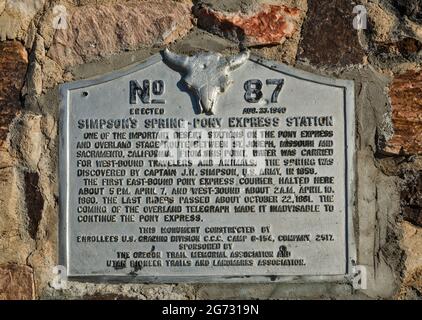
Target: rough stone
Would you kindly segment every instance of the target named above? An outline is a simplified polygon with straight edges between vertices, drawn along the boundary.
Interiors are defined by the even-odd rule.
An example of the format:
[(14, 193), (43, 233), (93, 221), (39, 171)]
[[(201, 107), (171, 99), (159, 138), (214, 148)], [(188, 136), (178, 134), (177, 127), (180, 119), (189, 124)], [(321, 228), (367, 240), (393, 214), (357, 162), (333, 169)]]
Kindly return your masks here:
[(392, 120), (394, 128), (394, 135), (386, 143), (384, 151), (391, 154), (422, 154), (422, 100), (422, 72), (417, 72), (412, 70), (396, 76), (391, 84), (389, 93), (392, 107)]
[(21, 43), (14, 41), (7, 41), (5, 42), (0, 42), (0, 168), (11, 166), (13, 162), (13, 160), (10, 154), (9, 145), (7, 139), (9, 132), (9, 128), (13, 120), (19, 112), (21, 106), (20, 97), (20, 91), (23, 85), (28, 62), (27, 53)]
[[(36, 207), (30, 205), (28, 210), (34, 210), (29, 214), (33, 214), (32, 219), (33, 225), (28, 225), (28, 231), (33, 232), (29, 239), (33, 240), (32, 235), (35, 235), (37, 246), (33, 249), (28, 257), (27, 262), (34, 270), (34, 279), (37, 291), (35, 295), (40, 296), (50, 285), (55, 276), (52, 271), (53, 267), (58, 264), (57, 258), (58, 248), (57, 238), (58, 230), (58, 219), (57, 215), (58, 209), (58, 205), (53, 202), (55, 197), (57, 198), (57, 193), (52, 195), (52, 191), (46, 188), (45, 183), (49, 181), (48, 177), (40, 175), (38, 183), (39, 189), (35, 188), (31, 190), (34, 192), (34, 197), (38, 203)], [(41, 205), (42, 207), (42, 212), (40, 216)], [(41, 195), (45, 200), (41, 200)]]
[(353, 27), (353, 6), (352, 2), (340, 0), (308, 0), (308, 13), (302, 31), (302, 39), (299, 46), (298, 58), (308, 62), (316, 66), (344, 66), (363, 63), (365, 53), (359, 42), (357, 31)]
[(54, 61), (51, 59), (47, 57), (46, 56), (43, 60), (42, 69), (43, 69), (42, 78), (42, 83), (43, 89), (48, 89), (52, 88), (58, 84), (63, 82), (63, 72), (59, 65)]
[(30, 235), (32, 239), (36, 239), (40, 221), (42, 217), (42, 213), (44, 204), (44, 200), (40, 191), (39, 184), (39, 175), (36, 173), (26, 172), (24, 176), (25, 190), (25, 197), (27, 210), (27, 214), (29, 219), (28, 226), (28, 230)]
[(9, 168), (0, 169), (0, 253), (0, 264), (4, 264), (10, 262), (15, 262), (19, 264), (24, 264), (31, 250), (32, 244), (28, 241), (26, 229), (26, 223), (23, 214), (23, 210), (22, 191), (20, 187), (20, 176), (18, 170), (15, 168), (11, 167)]
[(396, 44), (397, 48), (401, 55), (405, 56), (403, 57), (408, 57), (414, 54), (417, 54), (422, 48), (422, 43), (419, 41), (415, 39), (411, 38), (404, 38), (404, 39), (397, 42)]
[[(0, 186), (2, 191), (0, 194), (0, 206), (1, 210), (0, 239), (1, 240), (8, 238), (6, 237), (12, 238), (13, 232), (8, 228), (14, 224), (17, 226), (17, 215), (11, 215), (10, 212), (16, 212), (18, 204), (17, 201), (17, 194), (19, 191), (17, 185), (17, 174), (15, 168), (5, 168), (0, 170)], [(0, 246), (1, 246), (2, 242), (0, 240)], [(3, 250), (2, 253), (3, 256)]]
[(6, 0), (0, 0), (0, 15), (4, 12), (6, 5)]
[(0, 150), (4, 143), (8, 133), (10, 124), (16, 115), (21, 106), (20, 97), (20, 92), (23, 86), (28, 62), (28, 58), (27, 53), (22, 44), (16, 41), (8, 41), (4, 42), (0, 42)]
[(157, 300), (161, 299), (180, 300), (191, 300), (196, 298), (196, 290), (195, 286), (188, 284), (114, 284), (106, 283), (102, 284), (84, 283), (72, 281), (68, 281), (66, 287), (60, 292), (54, 290), (50, 287), (46, 288), (44, 294), (48, 297), (52, 297), (62, 299), (70, 298), (93, 299), (97, 300), (104, 299), (129, 300), (129, 299), (146, 300)]
[(420, 0), (390, 0), (390, 1), (394, 7), (398, 10), (401, 15), (405, 15), (406, 16), (413, 21), (418, 22), (422, 22), (422, 4)]
[(34, 17), (44, 6), (45, 0), (10, 0), (8, 1), (3, 1), (3, 11), (2, 8), (2, 4), (0, 1), (0, 42), (8, 39), (18, 39), (23, 40), (25, 37), (28, 28), (31, 22)]
[(383, 69), (390, 69), (392, 64), (405, 63), (409, 61), (419, 62), (422, 55), (422, 25), (417, 22), (420, 11), (420, 5), (413, 1), (384, 0), (379, 2), (372, 2), (364, 1), (364, 4), (368, 11), (368, 30), (364, 31), (367, 38), (370, 55), (370, 61), (374, 64), (380, 64)]
[(57, 30), (52, 46), (46, 54), (62, 67), (75, 65), (119, 52), (136, 49), (142, 46), (149, 46), (167, 44), (186, 34), (192, 27), (190, 15), (190, 4), (166, 0), (164, 1), (153, 1), (143, 2), (131, 1), (123, 4), (103, 5), (89, 5), (73, 8), (67, 21), (68, 28), (63, 30)]
[(11, 132), (11, 144), (16, 157), (20, 159), (22, 165), (28, 169), (33, 171), (37, 170), (39, 161), (41, 156), (42, 149), (43, 137), (40, 126), (41, 122), (41, 116), (29, 113), (25, 113), (17, 118)]
[(406, 269), (402, 287), (398, 297), (400, 299), (421, 299), (422, 295), (422, 254), (421, 250), (422, 246), (422, 229), (407, 222), (402, 223), (403, 235), (402, 244), (406, 251)]
[(234, 12), (218, 11), (200, 1), (193, 9), (194, 14), (198, 20), (197, 22), (198, 26), (210, 32), (224, 37), (247, 46), (251, 46), (275, 44), (282, 44), (287, 38), (291, 38), (295, 33), (300, 31), (301, 17), (301, 13), (300, 9), (281, 5), (263, 4), (258, 7), (254, 8), (253, 12), (246, 14), (239, 12)]
[(422, 228), (422, 170), (418, 171), (414, 170), (406, 170), (400, 173), (401, 178), (403, 179), (401, 193), (401, 203), (403, 212), (403, 216), (405, 220), (410, 222)]
[(37, 96), (41, 94), (43, 85), (42, 81), (43, 75), (43, 71), (41, 65), (36, 61), (31, 61), (30, 65), (29, 66), (27, 76), (27, 80), (25, 88), (22, 92), (24, 95), (28, 95)]
[(15, 264), (9, 264), (0, 266), (0, 300), (25, 300), (34, 299), (34, 291), (33, 274), (32, 269), (28, 267)]
[(368, 13), (368, 17), (371, 29), (371, 36), (374, 41), (379, 42), (387, 42), (391, 41), (391, 35), (395, 28), (399, 22), (399, 19), (395, 15), (388, 11), (384, 8), (378, 3), (369, 2), (365, 4)]
[(22, 90), (22, 95), (37, 96), (41, 94), (43, 85), (42, 78), (43, 80), (43, 71), (41, 65), (45, 58), (45, 54), (44, 41), (41, 36), (37, 36), (34, 43), (31, 53), (29, 57), (29, 64), (24, 88)]

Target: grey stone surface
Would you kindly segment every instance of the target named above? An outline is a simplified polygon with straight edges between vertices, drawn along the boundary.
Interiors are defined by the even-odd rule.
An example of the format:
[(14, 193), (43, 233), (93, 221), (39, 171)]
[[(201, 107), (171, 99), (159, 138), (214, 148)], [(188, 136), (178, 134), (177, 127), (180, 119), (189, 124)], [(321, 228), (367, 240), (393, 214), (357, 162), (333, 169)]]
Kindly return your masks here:
[[(352, 228), (353, 176), (345, 173), (354, 171), (354, 143), (344, 143), (354, 137), (354, 113), (353, 86), (351, 82), (319, 77), (257, 58), (248, 59), (248, 53), (241, 54), (227, 58), (215, 55), (169, 58), (170, 65), (185, 61), (188, 68), (190, 59), (200, 67), (194, 68), (192, 78), (196, 71), (205, 76), (209, 66), (212, 77), (219, 79), (222, 75), (225, 80), (225, 87), (212, 111), (214, 115), (210, 116), (207, 109), (203, 110), (198, 109), (199, 103), (178, 86), (180, 75), (161, 62), (161, 55), (155, 55), (131, 71), (112, 74), (97, 79), (66, 84), (61, 89), (62, 96), (60, 130), (61, 136), (60, 181), (61, 201), (61, 244), (61, 256), (70, 276), (126, 276), (126, 281), (137, 280), (132, 277), (137, 275), (148, 281), (213, 281), (214, 277), (228, 277), (220, 281), (300, 281), (345, 280), (352, 275), (352, 265), (355, 258)], [(332, 130), (334, 143), (333, 166), (315, 165), (315, 175), (326, 177), (336, 173), (332, 186), (336, 191), (331, 204), (337, 209), (330, 213), (315, 193), (311, 201), (321, 208), (316, 211), (306, 211), (305, 217), (299, 219), (295, 214), (283, 214), (283, 220), (279, 219), (277, 212), (263, 214), (249, 213), (240, 224), (233, 212), (233, 203), (229, 204), (232, 209), (219, 219), (211, 218), (215, 215), (203, 214), (201, 227), (214, 226), (256, 226), (256, 235), (264, 223), (273, 228), (272, 235), (276, 240), (278, 234), (311, 234), (313, 239), (303, 245), (276, 241), (276, 246), (283, 244), (293, 251), (293, 257), (304, 259), (305, 264), (289, 268), (269, 266), (249, 268), (234, 267), (227, 271), (223, 268), (169, 268), (164, 264), (158, 268), (143, 268), (139, 270), (129, 265), (113, 267), (105, 266), (105, 261), (119, 261), (114, 252), (134, 252), (140, 244), (132, 243), (113, 245), (78, 243), (75, 237), (79, 235), (101, 236), (109, 234), (138, 236), (138, 223), (130, 224), (123, 223), (94, 225), (89, 223), (81, 224), (76, 222), (79, 192), (90, 186), (83, 183), (78, 169), (100, 169), (95, 163), (96, 158), (88, 157), (91, 164), (79, 164), (79, 158), (76, 158), (77, 144), (84, 141), (83, 132), (91, 132), (92, 128), (79, 126), (83, 119), (133, 119), (137, 124), (128, 131), (139, 131), (158, 132), (157, 126), (149, 129), (143, 126), (144, 116), (128, 116), (129, 109), (139, 107), (128, 103), (128, 84), (133, 79), (161, 79), (166, 85), (165, 95), (153, 98), (162, 100), (153, 104), (155, 108), (162, 107), (166, 116), (155, 116), (147, 120), (179, 119), (180, 115), (189, 122), (189, 130), (209, 130), (214, 127), (192, 125), (196, 120), (206, 122), (220, 119), (223, 123), (215, 129), (243, 133), (244, 126), (229, 126), (228, 119), (263, 119), (256, 115), (242, 116), (241, 106), (268, 108), (279, 107), (281, 102), (286, 111), (265, 115), (278, 121), (267, 128), (271, 130), (292, 130), (297, 132), (307, 129), (300, 125), (286, 125), (283, 120), (288, 117), (316, 116), (333, 116), (333, 123), (308, 125), (317, 130)], [(247, 100), (245, 85), (249, 81), (251, 72), (258, 79), (283, 79), (280, 96), (271, 96), (273, 88), (267, 83), (262, 89), (265, 95), (261, 98)], [(163, 254), (159, 258), (166, 259), (166, 251), (178, 251), (177, 243), (154, 244), (154, 250)], [(268, 194), (279, 198), (275, 189), (279, 184), (277, 175), (273, 175)], [(253, 244), (256, 250), (270, 250), (275, 244), (258, 241)], [(212, 58), (222, 60), (221, 71), (212, 69), (207, 61)], [(329, 234), (334, 238), (323, 244), (315, 238), (317, 234)], [(254, 156), (260, 166), (256, 170), (265, 169), (264, 156)], [(236, 250), (248, 250), (248, 242), (234, 244)], [(219, 90), (219, 84), (203, 77), (203, 81)], [(109, 158), (116, 160), (130, 160), (122, 149), (122, 156)], [(169, 224), (163, 224), (161, 215), (160, 223), (147, 225), (161, 228)], [(243, 276), (266, 276), (258, 279), (242, 279)], [(103, 143), (104, 138), (95, 139), (87, 143)], [(210, 194), (211, 204), (215, 203), (216, 196)], [(122, 177), (127, 179), (130, 167), (125, 167), (127, 173)], [(295, 191), (299, 195), (298, 183), (294, 183)], [(150, 164), (144, 163), (147, 169), (156, 168)], [(243, 187), (238, 181), (231, 187)], [(106, 205), (100, 196), (98, 205)], [(185, 225), (174, 221), (171, 226)], [(277, 146), (282, 139), (278, 138), (274, 138)], [(110, 132), (100, 128), (99, 134)], [(197, 182), (186, 186), (201, 186)], [(141, 244), (144, 251), (148, 249), (146, 244)], [(198, 64), (196, 59), (203, 59), (202, 64)], [(252, 161), (251, 156), (241, 160)], [(199, 236), (205, 236), (203, 228)], [(164, 52), (166, 58), (172, 54)], [(166, 188), (169, 195), (173, 190)], [(326, 194), (325, 190), (316, 192)], [(107, 205), (109, 215), (111, 206)], [(190, 213), (184, 209), (181, 213)], [(165, 106), (162, 101), (169, 101)], [(254, 178), (253, 174), (245, 177)], [(145, 162), (144, 156), (139, 157)]]

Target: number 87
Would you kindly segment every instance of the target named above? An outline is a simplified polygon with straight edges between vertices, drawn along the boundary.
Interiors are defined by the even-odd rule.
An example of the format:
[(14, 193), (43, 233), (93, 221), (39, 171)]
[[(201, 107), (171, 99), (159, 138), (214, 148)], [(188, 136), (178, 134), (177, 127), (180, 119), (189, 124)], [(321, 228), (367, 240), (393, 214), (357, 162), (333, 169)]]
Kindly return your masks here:
[[(252, 103), (256, 103), (260, 101), (263, 96), (262, 90), (263, 84), (259, 79), (250, 79), (252, 80), (247, 80), (244, 84), (245, 93), (244, 97), (247, 102)], [(266, 85), (274, 85), (276, 86), (272, 94), (271, 99), (271, 103), (277, 103), (279, 94), (284, 84), (284, 79), (266, 79)]]

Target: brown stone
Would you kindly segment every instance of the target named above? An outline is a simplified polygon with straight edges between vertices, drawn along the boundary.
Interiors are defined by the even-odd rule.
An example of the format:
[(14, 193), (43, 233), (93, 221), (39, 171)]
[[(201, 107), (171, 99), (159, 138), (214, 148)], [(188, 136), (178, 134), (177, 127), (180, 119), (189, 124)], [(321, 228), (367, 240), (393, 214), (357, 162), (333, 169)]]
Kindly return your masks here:
[(405, 155), (422, 153), (422, 72), (409, 71), (395, 77), (390, 87), (390, 94), (392, 109), (392, 121), (394, 129), (394, 134), (392, 138), (387, 141), (384, 151), (391, 154), (401, 154)]
[(3, 41), (7, 39), (24, 39), (32, 20), (37, 13), (42, 10), (45, 0), (18, 0), (8, 1), (0, 0), (0, 41)]
[(422, 296), (422, 266), (420, 267), (415, 269), (410, 272), (406, 273), (408, 274), (404, 281), (402, 290), (401, 291), (401, 296), (399, 296), (399, 299), (414, 300), (421, 300)]
[(415, 39), (411, 38), (404, 38), (404, 39), (396, 43), (398, 49), (402, 55), (407, 56), (411, 54), (414, 54), (418, 52), (422, 49), (422, 43)]
[(119, 294), (111, 293), (105, 293), (107, 294), (99, 293), (95, 293), (95, 294), (83, 296), (83, 300), (138, 300), (134, 297), (131, 297)]
[(248, 14), (244, 14), (240, 12), (228, 12), (215, 10), (207, 5), (200, 3), (194, 7), (193, 12), (197, 19), (198, 26), (210, 32), (248, 46), (279, 44), (283, 43), (287, 38), (291, 38), (294, 34), (300, 30), (299, 26), (301, 19), (301, 9), (290, 7), (283, 5), (277, 5), (263, 4), (257, 7), (253, 13)]
[(403, 180), (403, 184), (401, 194), (401, 203), (403, 210), (403, 216), (405, 220), (412, 223), (417, 226), (422, 227), (422, 171), (411, 170), (407, 170), (401, 173), (401, 177)]
[(10, 138), (10, 144), (12, 148), (12, 153), (16, 159), (20, 160), (21, 164), (30, 170), (35, 171), (38, 169), (39, 162), (41, 157), (43, 145), (43, 135), (41, 131), (41, 122), (42, 116), (27, 112), (18, 116), (14, 122), (13, 129)]
[(119, 52), (137, 49), (142, 46), (150, 46), (167, 44), (185, 35), (192, 27), (190, 8), (191, 4), (166, 0), (162, 1), (148, 1), (142, 2), (132, 1), (110, 5), (87, 5), (69, 9), (69, 16), (67, 20), (68, 29), (58, 30), (54, 38), (52, 46), (46, 54), (62, 67), (76, 65)]
[(19, 264), (25, 264), (28, 257), (31, 253), (31, 249), (32, 244), (29, 240), (27, 229), (27, 223), (23, 208), (21, 208), (22, 200), (22, 189), (20, 185), (20, 176), (17, 169), (12, 167), (8, 167), (0, 170), (0, 265), (11, 262), (15, 262)]
[(422, 27), (420, 23), (422, 20), (422, 6), (420, 0), (386, 0), (379, 3), (371, 3), (364, 4), (368, 12), (368, 30), (365, 32), (368, 37), (367, 41), (372, 52), (371, 53), (370, 62), (383, 64), (386, 68), (390, 67), (392, 62), (395, 63), (399, 62), (404, 63), (411, 61), (417, 62), (422, 49)]
[(379, 43), (384, 43), (391, 42), (391, 36), (400, 20), (391, 11), (386, 10), (380, 3), (366, 3), (365, 8), (367, 9), (368, 17), (368, 24), (370, 28), (370, 33), (369, 35), (374, 42)]
[(403, 210), (403, 215), (405, 220), (410, 222), (414, 224), (422, 227), (422, 208), (420, 207), (415, 208), (413, 207), (404, 207)]
[(20, 42), (14, 41), (8, 41), (4, 42), (0, 42), (0, 154), (5, 147), (4, 144), (9, 130), (9, 126), (11, 122), (15, 117), (21, 106), (20, 97), (20, 93), (24, 83), (28, 62), (28, 56), (24, 47)]
[(406, 254), (405, 271), (403, 275), (403, 282), (401, 290), (398, 296), (399, 299), (419, 299), (422, 295), (422, 254), (421, 250), (422, 246), (422, 229), (407, 222), (402, 223), (403, 234), (402, 245), (405, 250)]
[(298, 58), (317, 66), (344, 66), (362, 63), (365, 54), (358, 40), (358, 33), (353, 27), (353, 9), (354, 5), (350, 1), (338, 0), (309, 0), (307, 18), (304, 23), (302, 30), (302, 39), (299, 47)]
[(31, 268), (27, 266), (23, 266), (15, 264), (9, 264), (7, 265), (0, 266), (0, 300), (25, 300), (34, 299), (34, 290), (33, 273)]

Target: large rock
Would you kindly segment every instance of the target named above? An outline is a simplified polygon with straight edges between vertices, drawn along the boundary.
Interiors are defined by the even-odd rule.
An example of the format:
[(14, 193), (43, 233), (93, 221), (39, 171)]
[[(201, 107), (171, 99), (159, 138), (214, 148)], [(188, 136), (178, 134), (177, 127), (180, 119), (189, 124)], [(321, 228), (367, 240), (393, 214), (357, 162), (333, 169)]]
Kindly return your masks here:
[(404, 63), (411, 61), (415, 62), (419, 61), (422, 53), (422, 6), (420, 0), (385, 0), (381, 2), (369, 2), (365, 4), (368, 14), (368, 28), (365, 32), (368, 38), (368, 45), (372, 52), (370, 58), (371, 62), (375, 64), (381, 62), (385, 68), (390, 68), (392, 62), (395, 63), (399, 62)]
[(44, 205), (44, 200), (41, 193), (39, 186), (39, 175), (36, 173), (31, 173), (27, 172), (24, 177), (25, 187), (25, 197), (27, 210), (27, 214), (29, 219), (28, 224), (28, 232), (32, 239), (36, 239), (38, 231)]
[(0, 41), (3, 41), (7, 39), (21, 39), (25, 38), (28, 29), (32, 20), (39, 10), (40, 11), (43, 7), (46, 0), (12, 0), (4, 1), (0, 1)]
[(27, 258), (30, 254), (32, 247), (26, 228), (27, 224), (23, 205), (22, 192), (18, 170), (14, 168), (4, 168), (0, 170), (0, 257), (0, 264), (15, 262), (19, 264), (25, 264)]
[(220, 10), (205, 2), (200, 2), (194, 7), (193, 12), (197, 19), (198, 26), (210, 32), (247, 46), (279, 44), (283, 43), (287, 38), (291, 38), (294, 34), (300, 32), (300, 28), (302, 19), (302, 13), (299, 8), (265, 3), (253, 6), (248, 13), (242, 13), (240, 3), (238, 12), (229, 12), (224, 10)]
[(404, 15), (416, 22), (422, 22), (422, 2), (419, 0), (389, 0), (394, 7), (398, 10), (401, 15)]
[(371, 37), (373, 41), (386, 43), (391, 42), (392, 34), (396, 27), (399, 22), (399, 18), (397, 17), (391, 12), (387, 10), (378, 3), (367, 3), (365, 6), (367, 10), (368, 14), (369, 21), (371, 29)]
[(39, 163), (43, 146), (43, 136), (41, 130), (41, 116), (30, 113), (26, 113), (19, 116), (12, 130), (11, 134), (10, 143), (12, 147), (14, 156), (19, 160), (24, 167), (32, 171), (36, 171)]
[(390, 95), (392, 107), (392, 120), (394, 128), (394, 134), (392, 138), (387, 141), (384, 151), (391, 154), (422, 154), (422, 72), (409, 71), (395, 77), (390, 87)]
[(422, 254), (421, 250), (422, 246), (422, 229), (405, 222), (403, 225), (403, 237), (402, 244), (406, 252), (406, 269), (404, 274), (403, 285), (398, 298), (405, 299), (419, 299), (422, 295)]
[(33, 273), (31, 268), (24, 266), (13, 264), (6, 265), (0, 266), (0, 300), (25, 300), (34, 299), (34, 290)]
[(10, 166), (11, 160), (8, 149), (7, 139), (10, 125), (13, 120), (21, 108), (20, 93), (25, 81), (25, 75), (28, 63), (28, 56), (26, 51), (22, 44), (16, 41), (8, 41), (4, 42), (0, 42), (0, 167)]
[(163, 1), (149, 1), (145, 2), (133, 1), (111, 5), (88, 5), (70, 9), (67, 19), (67, 28), (58, 30), (53, 41), (53, 45), (46, 54), (62, 67), (75, 65), (90, 61), (96, 58), (107, 56), (119, 52), (136, 49), (142, 46), (150, 46), (167, 44), (185, 35), (192, 27), (190, 10), (191, 4), (165, 0)]
[(404, 170), (401, 174), (402, 181), (401, 200), (403, 215), (404, 219), (422, 228), (422, 170)]
[(320, 1), (322, 0), (309, 0), (307, 18), (304, 23), (302, 31), (302, 38), (299, 49), (298, 57), (303, 60), (317, 66), (344, 66), (362, 63), (365, 55), (364, 51), (359, 43), (357, 30), (353, 29), (353, 21), (354, 17), (353, 10), (354, 5), (350, 1), (338, 0)]

